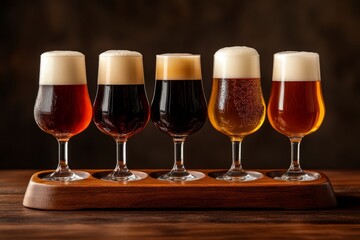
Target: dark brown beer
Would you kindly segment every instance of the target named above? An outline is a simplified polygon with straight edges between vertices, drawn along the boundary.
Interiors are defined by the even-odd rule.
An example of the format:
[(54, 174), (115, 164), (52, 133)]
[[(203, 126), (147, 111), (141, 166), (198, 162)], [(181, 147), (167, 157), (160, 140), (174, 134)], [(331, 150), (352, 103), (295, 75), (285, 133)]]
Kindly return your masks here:
[(34, 112), (35, 121), (42, 130), (58, 138), (68, 138), (81, 132), (89, 125), (92, 117), (92, 108), (86, 84), (81, 85), (40, 85), (35, 105)]
[(272, 85), (271, 94), (268, 107), (268, 117), (271, 124), (278, 132), (290, 137), (302, 137), (318, 129), (322, 122), (325, 114), (325, 108), (322, 95), (320, 81), (272, 81)]
[(156, 86), (151, 108), (151, 118), (154, 124), (162, 131), (173, 136), (186, 136), (199, 130), (204, 124), (206, 120), (207, 112), (206, 101), (203, 92), (202, 84), (201, 80), (156, 80)]
[(149, 119), (149, 106), (145, 91), (144, 84), (135, 84), (133, 85), (98, 85), (97, 95), (94, 104), (94, 121), (97, 127), (103, 132), (116, 138), (127, 138), (141, 131), (146, 125)]
[(254, 132), (259, 129), (263, 122), (265, 117), (265, 105), (262, 94), (260, 78), (246, 79), (220, 79), (214, 78), (213, 81), (212, 91), (208, 109), (209, 113), (209, 119), (216, 130), (232, 138), (240, 137), (244, 137)]

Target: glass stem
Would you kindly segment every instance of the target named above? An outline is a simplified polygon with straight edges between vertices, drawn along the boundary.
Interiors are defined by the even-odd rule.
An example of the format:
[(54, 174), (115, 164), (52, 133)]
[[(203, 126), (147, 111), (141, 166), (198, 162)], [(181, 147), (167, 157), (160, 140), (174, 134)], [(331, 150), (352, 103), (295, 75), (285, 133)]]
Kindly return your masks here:
[(126, 164), (126, 140), (122, 139), (118, 140), (116, 140), (116, 159), (117, 161), (116, 170), (120, 170), (122, 172), (127, 172), (129, 171)]
[(174, 165), (172, 171), (179, 172), (186, 172), (186, 170), (184, 166), (184, 144), (185, 138), (175, 138), (173, 139), (174, 143)]
[(58, 166), (56, 172), (63, 173), (71, 171), (68, 165), (68, 140), (58, 140)]
[(232, 141), (232, 165), (231, 170), (233, 171), (237, 171), (242, 172), (243, 170), (241, 162), (241, 147), (242, 141)]
[(304, 173), (300, 166), (300, 144), (302, 139), (297, 137), (292, 137), (294, 138), (290, 138), (291, 144), (291, 163), (290, 167), (287, 172), (289, 173), (298, 174), (302, 174)]

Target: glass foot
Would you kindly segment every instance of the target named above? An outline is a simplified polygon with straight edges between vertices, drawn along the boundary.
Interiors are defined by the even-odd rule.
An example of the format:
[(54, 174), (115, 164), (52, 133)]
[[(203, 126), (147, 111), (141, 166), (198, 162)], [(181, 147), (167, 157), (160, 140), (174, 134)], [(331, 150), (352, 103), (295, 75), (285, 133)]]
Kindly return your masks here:
[(237, 171), (229, 170), (228, 172), (223, 175), (216, 177), (217, 180), (222, 180), (226, 181), (239, 182), (251, 181), (259, 179), (263, 177), (263, 174), (253, 171)]
[(134, 171), (135, 172), (125, 171), (114, 171), (112, 172), (106, 176), (101, 178), (102, 180), (115, 181), (119, 181), (123, 182), (130, 181), (135, 181), (143, 179), (148, 175), (146, 173)]
[(157, 178), (159, 180), (171, 181), (175, 182), (190, 181), (198, 180), (204, 177), (205, 176), (203, 173), (194, 171), (183, 171), (179, 172), (175, 171), (170, 171), (169, 173), (162, 175)]
[(275, 177), (273, 178), (277, 180), (294, 181), (312, 181), (320, 178), (320, 174), (315, 172), (287, 172), (282, 175), (277, 177)]
[(86, 178), (89, 174), (84, 172), (75, 172), (71, 171), (61, 172), (56, 171), (52, 173), (47, 175), (42, 178), (44, 180), (53, 181), (64, 182), (68, 182), (81, 180)]

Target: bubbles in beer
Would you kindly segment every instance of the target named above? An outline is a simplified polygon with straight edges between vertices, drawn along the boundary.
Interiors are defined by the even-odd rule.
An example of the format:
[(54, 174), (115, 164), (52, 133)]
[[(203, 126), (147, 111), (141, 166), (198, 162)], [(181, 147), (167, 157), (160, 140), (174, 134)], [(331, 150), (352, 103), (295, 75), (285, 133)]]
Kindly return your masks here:
[(262, 123), (264, 116), (265, 109), (261, 91), (260, 79), (222, 79), (220, 84), (221, 88), (220, 92), (223, 92), (224, 90), (222, 85), (226, 86), (227, 96), (228, 96), (225, 103), (223, 103), (227, 105), (226, 109), (223, 113), (223, 117), (228, 120), (228, 127), (231, 131), (235, 133), (242, 134), (253, 131), (255, 129)]
[(255, 49), (243, 46), (235, 46), (233, 47), (228, 47), (220, 49), (215, 53), (214, 58), (214, 66), (213, 77), (216, 78), (260, 78), (260, 71), (259, 54)]
[(98, 84), (107, 85), (123, 85), (144, 84), (144, 78), (142, 56), (139, 52), (126, 50), (110, 50), (105, 52), (104, 52), (99, 55), (99, 65), (98, 80)]
[(287, 52), (281, 52), (274, 54), (273, 75), (273, 81), (320, 81), (320, 73), (319, 56), (317, 53), (309, 52), (285, 51)]
[(46, 52), (41, 55), (39, 85), (75, 85), (86, 84), (85, 58), (83, 54), (79, 52), (75, 51), (49, 51), (51, 52)]
[(201, 80), (201, 70), (200, 55), (196, 55), (184, 53), (175, 53), (171, 54), (166, 54), (156, 55), (156, 80)]

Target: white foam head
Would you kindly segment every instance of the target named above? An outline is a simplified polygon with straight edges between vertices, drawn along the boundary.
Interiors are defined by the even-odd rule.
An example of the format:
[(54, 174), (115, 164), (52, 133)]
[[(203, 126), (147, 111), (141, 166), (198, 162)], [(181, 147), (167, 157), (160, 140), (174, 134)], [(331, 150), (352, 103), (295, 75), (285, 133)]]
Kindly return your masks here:
[(162, 54), (156, 56), (156, 80), (201, 80), (202, 75), (201, 74), (201, 70), (200, 55), (187, 54), (179, 53), (173, 54)]
[(232, 47), (226, 47), (218, 50), (214, 55), (214, 62), (213, 77), (216, 78), (260, 78), (260, 69), (259, 54), (255, 49), (243, 46), (236, 46)]
[(51, 52), (46, 52), (41, 55), (39, 85), (71, 85), (86, 84), (85, 56), (82, 53), (74, 51), (49, 51)]
[(319, 56), (317, 53), (309, 52), (285, 51), (287, 52), (281, 52), (274, 54), (273, 75), (273, 81), (315, 81), (320, 80), (320, 71)]
[(123, 85), (144, 84), (144, 76), (142, 56), (139, 52), (124, 50), (110, 50), (99, 54), (98, 84), (109, 85)]

